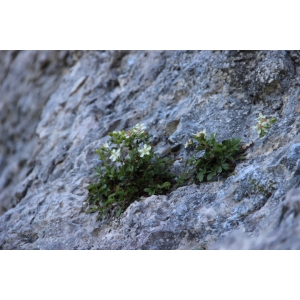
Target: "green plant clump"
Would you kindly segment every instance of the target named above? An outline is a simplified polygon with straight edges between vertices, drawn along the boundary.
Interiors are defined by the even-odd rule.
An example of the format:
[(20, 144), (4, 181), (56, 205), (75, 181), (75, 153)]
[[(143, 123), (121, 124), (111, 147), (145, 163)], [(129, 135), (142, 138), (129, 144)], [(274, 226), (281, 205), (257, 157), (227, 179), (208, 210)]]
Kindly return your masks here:
[(216, 134), (206, 135), (205, 130), (194, 134), (194, 142), (191, 138), (185, 145), (186, 148), (193, 148), (198, 154), (185, 162), (189, 169), (176, 177), (170, 171), (173, 161), (166, 157), (161, 158), (156, 155), (150, 143), (150, 137), (143, 124), (138, 124), (128, 131), (116, 131), (109, 133), (110, 141), (102, 145), (102, 147), (96, 151), (102, 163), (96, 170), (96, 182), (92, 183), (88, 186), (89, 196), (88, 201), (90, 206), (87, 212), (98, 212), (98, 220), (104, 214), (108, 213), (114, 214), (118, 217), (131, 203), (140, 197), (156, 194), (165, 194), (171, 189), (176, 188), (183, 185), (187, 182), (200, 182), (213, 180), (215, 176), (223, 174), (228, 176), (233, 172), (238, 160), (244, 159), (243, 153), (244, 151), (241, 146), (241, 139), (234, 138), (227, 140), (223, 140), (220, 144), (216, 139)]
[(129, 131), (116, 131), (109, 133), (110, 141), (104, 144), (96, 152), (103, 164), (96, 169), (97, 182), (93, 183), (88, 186), (89, 196), (88, 200), (90, 207), (87, 212), (99, 212), (98, 219), (105, 213), (109, 213), (114, 214), (118, 217), (130, 204), (141, 196), (145, 195), (162, 194), (166, 193), (171, 187), (175, 176), (169, 170), (172, 163), (167, 157), (163, 158), (158, 157), (154, 152), (149, 141), (150, 137), (143, 124), (138, 124)]
[(216, 134), (207, 135), (205, 130), (194, 134), (194, 139), (196, 140), (196, 144), (191, 138), (185, 145), (185, 148), (192, 147), (198, 151), (204, 152), (200, 158), (192, 157), (189, 161), (189, 165), (192, 166), (190, 175), (193, 181), (197, 182), (210, 181), (213, 177), (222, 173), (227, 175), (233, 172), (237, 161), (244, 158), (242, 154), (243, 151), (241, 147), (241, 139), (233, 138), (228, 140), (224, 140), (220, 143), (216, 141)]

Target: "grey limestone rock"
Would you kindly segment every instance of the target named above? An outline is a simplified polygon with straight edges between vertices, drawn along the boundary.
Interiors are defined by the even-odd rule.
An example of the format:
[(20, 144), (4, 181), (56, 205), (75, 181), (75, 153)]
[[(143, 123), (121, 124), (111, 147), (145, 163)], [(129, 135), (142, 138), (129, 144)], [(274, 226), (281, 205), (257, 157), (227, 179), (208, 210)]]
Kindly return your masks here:
[(300, 200), (300, 189), (296, 188), (289, 191), (285, 199), (278, 207), (273, 214), (266, 216), (264, 222), (265, 229), (260, 231), (259, 235), (250, 236), (241, 231), (236, 231), (229, 235), (227, 238), (212, 245), (210, 249), (229, 249), (233, 250), (238, 249), (243, 249), (247, 250), (251, 249), (262, 250), (266, 249), (287, 250), (300, 250), (300, 235), (299, 237), (300, 230), (299, 226)]
[[(300, 249), (300, 241), (298, 213), (300, 177), (300, 118), (300, 57), (298, 51), (23, 51), (19, 52), (1, 51), (0, 56), (0, 231), (0, 249)], [(105, 141), (109, 131), (127, 129), (140, 122), (144, 123), (152, 136), (157, 154), (166, 155), (171, 152), (184, 159), (192, 154), (183, 145), (194, 133), (205, 128), (208, 133), (216, 133), (219, 140), (240, 136), (245, 145), (253, 144), (247, 151), (247, 159), (236, 166), (235, 174), (227, 178), (220, 177), (216, 181), (181, 187), (167, 195), (154, 196), (135, 200), (119, 218), (97, 221), (95, 214), (87, 214), (87, 186), (93, 179), (94, 169), (99, 163), (95, 150)], [(254, 128), (259, 111), (278, 120), (263, 138), (259, 138)], [(184, 167), (178, 160), (174, 168), (178, 173)]]

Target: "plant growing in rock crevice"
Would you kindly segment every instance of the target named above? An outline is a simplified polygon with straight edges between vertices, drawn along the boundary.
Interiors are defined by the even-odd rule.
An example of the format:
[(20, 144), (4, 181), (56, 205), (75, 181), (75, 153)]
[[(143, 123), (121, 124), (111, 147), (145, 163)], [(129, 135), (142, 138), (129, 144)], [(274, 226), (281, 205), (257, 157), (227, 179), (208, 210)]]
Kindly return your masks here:
[(88, 186), (89, 196), (88, 201), (90, 205), (88, 212), (98, 212), (99, 218), (104, 214), (109, 213), (118, 216), (134, 201), (143, 196), (158, 194), (164, 194), (171, 190), (183, 185), (194, 182), (199, 183), (212, 180), (217, 176), (222, 175), (229, 176), (234, 170), (238, 161), (245, 158), (243, 154), (247, 148), (242, 148), (241, 143), (241, 139), (235, 138), (224, 140), (221, 143), (216, 140), (216, 134), (207, 135), (205, 130), (194, 134), (193, 139), (189, 139), (184, 147), (197, 153), (185, 162), (186, 170), (179, 175), (172, 174), (170, 170), (174, 161), (166, 157), (162, 158), (155, 154), (150, 142), (150, 137), (143, 124), (138, 124), (128, 131), (116, 131), (109, 133), (110, 141), (102, 145), (102, 147), (96, 151), (102, 163), (96, 170), (96, 181)]
[(277, 183), (272, 180), (268, 180), (268, 182), (264, 184), (261, 184), (254, 179), (253, 179), (250, 175), (249, 182), (252, 186), (253, 187), (253, 191), (258, 194), (262, 194), (264, 196), (268, 198), (272, 195), (273, 192), (276, 188), (273, 186)]
[(228, 175), (234, 171), (237, 161), (245, 158), (242, 154), (244, 151), (241, 146), (241, 139), (234, 138), (222, 141), (220, 144), (216, 139), (216, 134), (207, 135), (205, 130), (194, 134), (195, 143), (191, 138), (185, 145), (186, 148), (192, 148), (202, 155), (199, 157), (193, 157), (188, 160), (188, 164), (190, 165), (190, 169), (188, 177), (196, 182), (210, 181), (215, 176), (222, 174)]
[(270, 129), (271, 125), (275, 123), (276, 122), (276, 118), (272, 117), (273, 118), (268, 119), (261, 113), (259, 113), (259, 117), (257, 119), (257, 124), (255, 125), (255, 129), (259, 135), (260, 138), (262, 138), (267, 132)]
[(164, 194), (170, 189), (174, 182), (174, 176), (169, 170), (173, 162), (166, 157), (162, 158), (158, 157), (154, 152), (149, 142), (150, 136), (145, 130), (145, 125), (138, 124), (129, 131), (116, 131), (109, 133), (110, 141), (102, 145), (96, 152), (99, 156), (102, 163), (96, 170), (98, 181), (88, 186), (89, 196), (88, 201), (90, 205), (88, 212), (98, 212), (100, 217), (106, 213), (113, 213), (117, 216), (129, 206), (134, 201), (143, 195)]

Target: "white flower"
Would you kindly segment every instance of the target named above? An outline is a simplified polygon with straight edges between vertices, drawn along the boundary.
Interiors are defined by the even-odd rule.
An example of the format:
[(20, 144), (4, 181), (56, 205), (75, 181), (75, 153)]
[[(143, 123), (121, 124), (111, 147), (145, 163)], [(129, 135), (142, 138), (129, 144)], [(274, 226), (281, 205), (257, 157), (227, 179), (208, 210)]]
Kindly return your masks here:
[(204, 134), (205, 137), (206, 135), (206, 129), (202, 130), (204, 131), (200, 131), (193, 135), (196, 137), (200, 137), (202, 133), (203, 134)]
[(267, 122), (267, 120), (265, 116), (263, 115), (262, 114), (260, 111), (259, 116), (257, 119), (258, 121), (262, 123)]
[(150, 154), (151, 146), (149, 145), (144, 145), (144, 147), (139, 149), (138, 150), (140, 154), (140, 157), (144, 157), (144, 155), (148, 155)]
[(120, 156), (120, 149), (117, 150), (113, 149), (111, 153), (111, 156), (109, 157), (112, 161), (116, 161)]
[(105, 143), (101, 146), (105, 149), (108, 149), (110, 147), (110, 143)]
[(193, 144), (193, 140), (191, 139), (189, 139), (185, 144), (184, 148), (185, 147), (186, 148)]
[(263, 123), (257, 123), (257, 125), (256, 125), (258, 129), (268, 129), (269, 127), (269, 123), (265, 122), (261, 122)]
[(146, 128), (146, 126), (144, 124), (140, 123), (139, 123), (135, 125), (132, 130), (135, 132), (143, 132)]

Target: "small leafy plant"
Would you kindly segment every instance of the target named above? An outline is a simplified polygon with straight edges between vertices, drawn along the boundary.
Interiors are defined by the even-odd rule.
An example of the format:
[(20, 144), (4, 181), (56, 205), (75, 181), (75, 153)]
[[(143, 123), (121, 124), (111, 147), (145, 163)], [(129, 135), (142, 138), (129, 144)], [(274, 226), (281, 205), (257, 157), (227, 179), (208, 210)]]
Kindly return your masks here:
[(202, 156), (197, 158), (198, 157), (193, 157), (189, 160), (189, 164), (192, 168), (191, 173), (192, 180), (196, 182), (210, 181), (213, 177), (222, 173), (227, 175), (233, 172), (236, 165), (237, 160), (244, 159), (244, 155), (241, 155), (243, 151), (241, 147), (241, 139), (234, 138), (227, 140), (223, 140), (220, 144), (216, 139), (216, 134), (212, 134), (209, 136), (206, 135), (206, 130), (194, 134), (194, 138), (196, 142), (190, 139), (185, 145), (185, 148), (192, 147), (198, 152), (202, 152)]
[(251, 177), (249, 179), (249, 183), (253, 186), (253, 190), (257, 193), (261, 194), (268, 198), (272, 195), (272, 193), (276, 188), (273, 186), (277, 183), (271, 180), (270, 180), (265, 184), (263, 185), (261, 184)]
[(259, 112), (259, 117), (257, 119), (257, 125), (256, 123), (255, 128), (257, 132), (258, 133), (260, 138), (261, 138), (266, 134), (268, 130), (271, 126), (273, 124), (276, 122), (276, 118), (272, 117), (273, 118), (268, 119), (263, 115), (260, 113)]
[(116, 131), (109, 133), (110, 141), (102, 145), (102, 147), (96, 151), (102, 161), (102, 165), (96, 168), (96, 175), (98, 181), (88, 186), (89, 196), (88, 200), (90, 207), (87, 212), (98, 212), (98, 220), (104, 213), (110, 213), (114, 214), (118, 217), (130, 204), (141, 196), (145, 195), (162, 194), (166, 193), (171, 187), (175, 176), (169, 170), (172, 163), (167, 157), (161, 158), (155, 154), (149, 141), (150, 137), (143, 124), (138, 124), (128, 131)]

